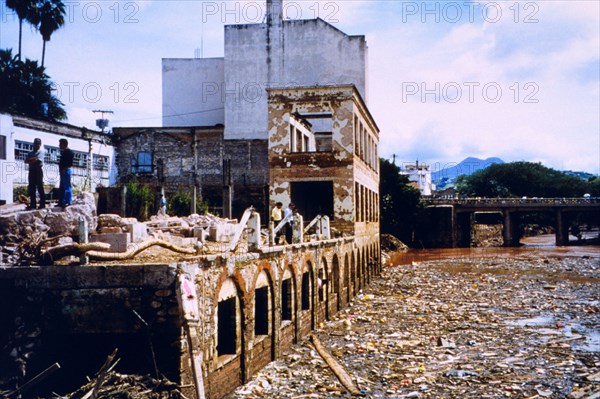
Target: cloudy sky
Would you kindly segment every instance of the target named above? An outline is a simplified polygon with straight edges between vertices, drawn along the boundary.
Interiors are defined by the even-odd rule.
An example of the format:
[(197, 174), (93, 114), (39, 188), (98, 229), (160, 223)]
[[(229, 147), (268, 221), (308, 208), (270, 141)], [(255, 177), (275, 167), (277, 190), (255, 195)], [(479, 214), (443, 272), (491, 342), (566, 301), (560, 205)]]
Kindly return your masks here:
[[(596, 1), (406, 1), (334, 1), (298, 0), (284, 2), (284, 11), (290, 19), (322, 18), (348, 34), (365, 34), (369, 47), (369, 85), (368, 104), (381, 130), (380, 156), (390, 158), (395, 155), (397, 164), (418, 161), (431, 164), (434, 171), (459, 162), (468, 156), (484, 158), (496, 156), (506, 161), (534, 161), (559, 170), (578, 170), (600, 174), (600, 2)], [(262, 1), (202, 1), (190, 0), (132, 1), (64, 1), (67, 6), (66, 24), (47, 44), (46, 67), (69, 114), (68, 123), (94, 128), (95, 109), (113, 110), (111, 126), (161, 126), (161, 58), (193, 58), (197, 52), (206, 57), (223, 57), (223, 25), (228, 24), (261, 22), (265, 7)], [(17, 48), (18, 20), (0, 1), (0, 48)], [(42, 40), (36, 31), (24, 25), (23, 54), (28, 58), (41, 59)]]

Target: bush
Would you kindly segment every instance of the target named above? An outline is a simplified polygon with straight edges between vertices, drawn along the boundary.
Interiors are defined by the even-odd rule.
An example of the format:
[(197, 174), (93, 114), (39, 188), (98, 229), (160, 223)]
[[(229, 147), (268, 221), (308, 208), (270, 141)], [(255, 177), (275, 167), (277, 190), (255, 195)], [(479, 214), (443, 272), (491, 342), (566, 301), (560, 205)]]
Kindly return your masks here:
[(150, 186), (133, 181), (131, 181), (126, 186), (127, 190), (126, 199), (126, 217), (134, 217), (141, 221), (144, 221), (148, 219), (154, 206), (155, 200), (154, 192)]
[[(168, 196), (167, 201), (167, 212), (169, 215), (182, 216), (188, 216), (191, 212), (191, 202), (192, 192), (185, 190), (180, 190), (175, 193)], [(197, 194), (196, 199), (196, 208), (198, 214), (204, 214), (208, 213), (209, 204), (201, 199)]]

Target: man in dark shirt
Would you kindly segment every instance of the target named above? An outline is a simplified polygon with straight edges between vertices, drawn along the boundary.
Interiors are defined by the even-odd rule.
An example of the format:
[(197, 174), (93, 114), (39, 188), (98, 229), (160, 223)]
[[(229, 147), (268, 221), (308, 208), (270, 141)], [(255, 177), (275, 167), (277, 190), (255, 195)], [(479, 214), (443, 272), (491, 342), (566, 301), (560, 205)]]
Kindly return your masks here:
[(36, 191), (38, 192), (40, 199), (40, 209), (45, 208), (45, 196), (43, 184), (43, 164), (45, 152), (41, 145), (42, 143), (40, 138), (34, 138), (33, 151), (29, 152), (24, 162), (29, 165), (28, 182), (28, 192), (30, 200), (30, 205), (25, 209), (30, 210), (36, 209)]
[(59, 140), (59, 146), (61, 153), (59, 162), (60, 182), (59, 190), (60, 189), (59, 201), (58, 206), (63, 207), (63, 208), (71, 204), (72, 200), (72, 186), (71, 182), (74, 154), (72, 150), (68, 148), (68, 140), (63, 138)]

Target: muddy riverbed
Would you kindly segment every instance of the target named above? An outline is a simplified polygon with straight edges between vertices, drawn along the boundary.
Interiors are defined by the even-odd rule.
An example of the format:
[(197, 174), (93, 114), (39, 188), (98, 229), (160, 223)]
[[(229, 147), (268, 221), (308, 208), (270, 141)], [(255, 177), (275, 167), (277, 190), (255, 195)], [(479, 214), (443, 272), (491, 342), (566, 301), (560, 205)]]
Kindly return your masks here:
[[(598, 246), (577, 250), (551, 249), (547, 251), (535, 247), (504, 251), (499, 249), (450, 255), (437, 253), (400, 255), (392, 259), (392, 263), (345, 309), (315, 332), (323, 344), (346, 370), (366, 398), (482, 399), (487, 398), (600, 398), (600, 263)], [(271, 364), (228, 398), (341, 398), (350, 396), (309, 341), (305, 340), (281, 359)]]

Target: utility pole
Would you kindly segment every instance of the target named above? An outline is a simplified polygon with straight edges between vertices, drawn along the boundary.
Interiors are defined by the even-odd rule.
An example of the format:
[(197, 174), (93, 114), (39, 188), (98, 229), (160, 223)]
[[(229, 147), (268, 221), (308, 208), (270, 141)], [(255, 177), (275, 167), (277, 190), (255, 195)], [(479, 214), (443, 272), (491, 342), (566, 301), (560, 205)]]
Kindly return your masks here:
[[(82, 137), (88, 141), (88, 152), (87, 173), (87, 177), (84, 184), (84, 190), (91, 192), (92, 186), (92, 168), (93, 162), (92, 145), (92, 141), (94, 137), (94, 133), (84, 128), (82, 131)], [(104, 133), (105, 128), (109, 127), (109, 120), (105, 118), (105, 114), (113, 114), (114, 112), (110, 110), (93, 110), (92, 113), (101, 113), (101, 118), (96, 119), (96, 126), (101, 129), (101, 132)]]

